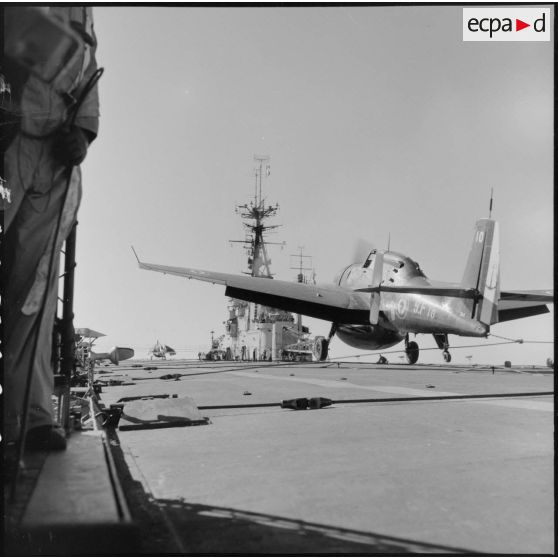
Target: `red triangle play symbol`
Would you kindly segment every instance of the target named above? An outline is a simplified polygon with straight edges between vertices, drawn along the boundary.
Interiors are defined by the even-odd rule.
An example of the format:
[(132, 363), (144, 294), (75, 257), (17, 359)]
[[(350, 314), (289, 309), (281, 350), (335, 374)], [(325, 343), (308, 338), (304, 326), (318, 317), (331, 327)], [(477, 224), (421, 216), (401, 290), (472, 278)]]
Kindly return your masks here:
[(526, 23), (525, 22), (521, 20), (516, 18), (516, 31), (519, 31), (526, 28), (530, 26), (530, 24)]

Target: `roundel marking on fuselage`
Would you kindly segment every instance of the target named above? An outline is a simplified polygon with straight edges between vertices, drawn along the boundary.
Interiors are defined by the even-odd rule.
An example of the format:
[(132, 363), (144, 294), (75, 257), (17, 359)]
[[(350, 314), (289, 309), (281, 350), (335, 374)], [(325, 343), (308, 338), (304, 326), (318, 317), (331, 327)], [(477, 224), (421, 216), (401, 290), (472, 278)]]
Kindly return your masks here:
[(402, 297), (398, 300), (396, 308), (397, 316), (400, 318), (405, 318), (407, 314), (409, 303), (408, 305), (408, 300), (406, 297)]

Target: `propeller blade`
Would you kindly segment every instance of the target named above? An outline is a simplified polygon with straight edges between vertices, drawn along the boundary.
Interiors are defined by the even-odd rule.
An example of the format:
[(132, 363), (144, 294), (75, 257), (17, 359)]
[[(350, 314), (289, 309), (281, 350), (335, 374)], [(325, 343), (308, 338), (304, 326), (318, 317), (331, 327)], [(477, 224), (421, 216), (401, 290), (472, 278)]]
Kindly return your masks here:
[(362, 238), (359, 238), (354, 246), (352, 258), (352, 263), (360, 263), (364, 262), (369, 254), (375, 247), (369, 242)]
[(382, 252), (377, 252), (375, 256), (372, 271), (372, 288), (378, 289), (371, 292), (371, 299), (369, 319), (371, 325), (375, 325), (378, 323), (380, 307), (380, 290), (379, 290), (383, 275), (383, 262), (384, 256)]

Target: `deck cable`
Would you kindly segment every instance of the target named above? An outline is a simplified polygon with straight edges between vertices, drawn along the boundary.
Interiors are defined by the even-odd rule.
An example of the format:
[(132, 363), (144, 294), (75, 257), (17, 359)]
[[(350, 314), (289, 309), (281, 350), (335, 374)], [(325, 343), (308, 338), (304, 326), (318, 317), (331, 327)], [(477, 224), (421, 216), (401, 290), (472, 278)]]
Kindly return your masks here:
[[(501, 398), (522, 397), (531, 397), (550, 396), (554, 394), (552, 390), (542, 392), (497, 393), (485, 394), (462, 394), (450, 395), (428, 396), (377, 398), (348, 399), (342, 400), (332, 400), (332, 405), (338, 404), (373, 403), (403, 402), (424, 401), (458, 400), (469, 399)], [(274, 402), (274, 403), (236, 404), (226, 405), (220, 405), (198, 406), (199, 410), (238, 409), (253, 408), (276, 407), (281, 407), (281, 403)]]
[[(230, 366), (228, 361), (200, 361), (192, 359), (192, 368), (203, 367), (215, 367), (219, 369), (215, 370), (183, 374), (179, 374), (180, 377), (185, 377), (198, 376), (256, 369), (264, 366), (267, 368), (287, 368), (293, 366), (299, 366), (328, 367), (336, 363), (339, 365), (349, 359), (359, 359), (362, 357), (367, 357), (393, 354), (405, 354), (405, 350), (393, 350), (391, 351), (376, 351), (376, 352), (342, 356), (338, 357), (329, 357), (324, 361), (243, 361), (247, 364), (240, 366)], [(453, 346), (451, 350), (495, 346), (519, 343), (522, 344), (553, 344), (553, 341), (515, 340), (491, 334), (492, 336), (510, 340), (494, 343)], [(183, 369), (183, 366), (159, 366), (155, 369), (163, 370), (178, 369)], [(426, 351), (441, 350), (437, 347), (420, 348), (421, 352)], [(152, 379), (158, 379), (154, 376), (149, 378), (130, 378), (134, 381)], [(347, 362), (347, 364), (358, 364), (363, 362), (358, 360), (355, 362)], [(366, 362), (365, 364), (376, 364), (378, 363)]]

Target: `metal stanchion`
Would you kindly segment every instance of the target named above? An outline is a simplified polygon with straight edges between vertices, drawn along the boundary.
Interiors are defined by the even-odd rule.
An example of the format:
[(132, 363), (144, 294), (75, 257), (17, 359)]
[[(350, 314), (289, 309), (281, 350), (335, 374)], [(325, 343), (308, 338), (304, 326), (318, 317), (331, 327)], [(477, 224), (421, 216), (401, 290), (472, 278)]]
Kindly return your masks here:
[(75, 256), (77, 221), (72, 228), (65, 242), (64, 259), (62, 318), (60, 324), (61, 344), (60, 357), (60, 374), (55, 377), (55, 383), (59, 400), (59, 408), (58, 413), (61, 426), (69, 433), (71, 427), (70, 422), (70, 385), (75, 366), (75, 333), (73, 321), (74, 315), (73, 310), (74, 288), (74, 270), (76, 266)]

